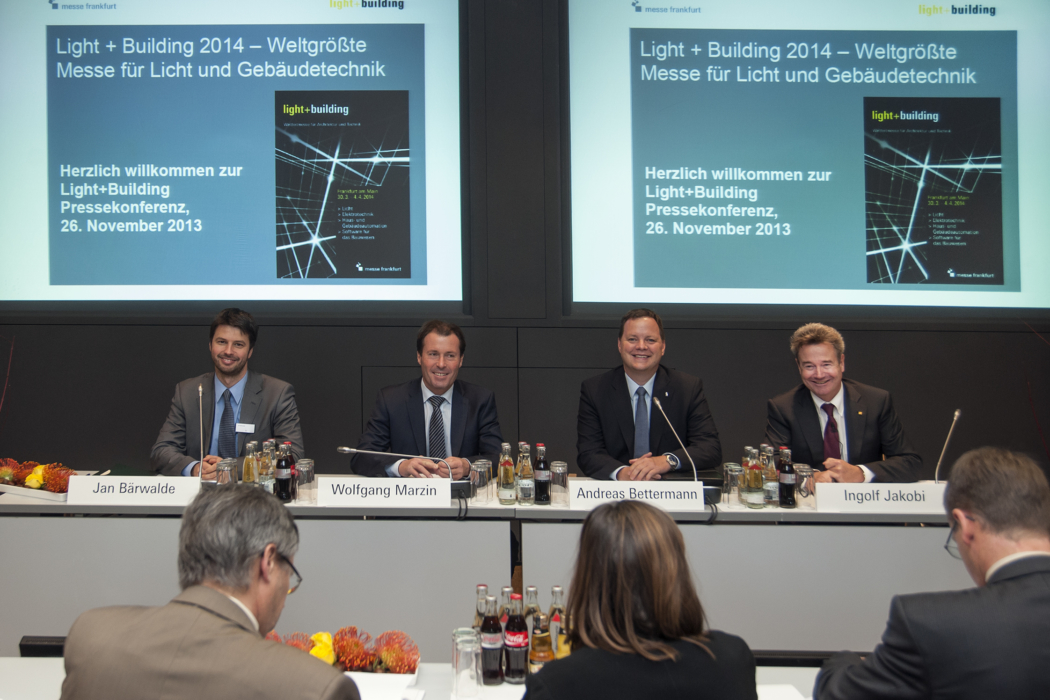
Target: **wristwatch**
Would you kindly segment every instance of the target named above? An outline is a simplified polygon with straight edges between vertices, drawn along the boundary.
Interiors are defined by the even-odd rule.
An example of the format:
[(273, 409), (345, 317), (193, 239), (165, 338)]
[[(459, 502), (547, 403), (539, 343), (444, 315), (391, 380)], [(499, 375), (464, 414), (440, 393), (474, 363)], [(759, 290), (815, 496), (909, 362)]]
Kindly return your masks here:
[(666, 459), (671, 471), (675, 471), (679, 468), (680, 464), (680, 460), (673, 454), (668, 453), (665, 456)]

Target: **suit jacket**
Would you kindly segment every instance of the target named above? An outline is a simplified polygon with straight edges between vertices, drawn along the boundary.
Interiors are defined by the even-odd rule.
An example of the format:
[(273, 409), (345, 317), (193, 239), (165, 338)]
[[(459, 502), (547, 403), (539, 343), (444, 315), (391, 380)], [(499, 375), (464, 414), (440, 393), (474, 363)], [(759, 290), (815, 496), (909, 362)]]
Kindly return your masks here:
[(814, 699), (819, 700), (894, 698), (907, 700), (922, 698), (1040, 700), (1050, 697), (1050, 557), (1033, 557), (1015, 561), (996, 572), (984, 587), (959, 591), (897, 596), (892, 600), (888, 624), (880, 644), (864, 662), (856, 654), (843, 653), (828, 659), (817, 678)]
[[(211, 442), (215, 410), (214, 373), (210, 372), (198, 377), (182, 381), (176, 387), (167, 419), (162, 427), (151, 453), (150, 462), (151, 469), (159, 474), (177, 477), (188, 464), (200, 460), (201, 431), (200, 426), (201, 414), (198, 408), (198, 386), (203, 387), (203, 410), (204, 450), (208, 452)], [(305, 455), (298, 411), (293, 387), (286, 382), (249, 370), (243, 396), (239, 422), (255, 425), (254, 433), (236, 433), (237, 455), (243, 458), (246, 444), (252, 441), (262, 442), (271, 438), (292, 443), (292, 453), (297, 461)]]
[(110, 700), (114, 698), (153, 698), (199, 700), (214, 698), (225, 700), (271, 698), (282, 700), (300, 699), (359, 700), (356, 685), (336, 668), (295, 648), (261, 638), (243, 611), (222, 593), (200, 585), (188, 588), (166, 605), (159, 607), (128, 606), (101, 608), (85, 612), (74, 623), (65, 642), (65, 677), (61, 696), (63, 700)]
[(680, 655), (677, 661), (651, 661), (635, 654), (616, 654), (608, 651), (590, 648), (574, 649), (569, 657), (547, 663), (537, 674), (527, 677), (525, 698), (532, 700), (606, 700), (648, 698), (664, 700), (700, 700), (707, 698), (722, 700), (753, 700), (757, 699), (754, 658), (746, 643), (738, 637), (713, 630), (708, 646), (714, 657), (690, 642), (677, 641), (671, 643)]
[[(848, 452), (847, 462), (856, 465), (862, 464), (873, 472), (875, 482), (915, 482), (922, 465), (922, 459), (909, 444), (888, 392), (844, 378), (844, 411)], [(816, 470), (824, 470), (823, 435), (820, 428), (820, 420), (809, 389), (802, 384), (794, 389), (769, 400), (767, 410), (766, 442), (775, 447), (783, 445), (791, 449), (793, 462), (811, 465)]]
[[(426, 455), (428, 450), (421, 379), (417, 378), (403, 384), (387, 387), (381, 390), (365, 431), (358, 444), (358, 449), (418, 455)], [(451, 411), (451, 456), (463, 457), (472, 462), (480, 458), (495, 460), (499, 454), (502, 440), (493, 391), (458, 379), (454, 384)], [(369, 476), (386, 476), (385, 468), (400, 458), (356, 454), (351, 462), (354, 473)]]
[[(628, 464), (634, 453), (634, 416), (624, 370), (622, 366), (582, 382), (578, 419), (577, 464), (586, 475), (598, 479), (608, 479), (617, 468)], [(653, 396), (660, 400), (674, 429), (682, 439), (699, 470), (715, 470), (721, 466), (721, 448), (718, 433), (705, 399), (701, 379), (660, 365), (653, 387)], [(650, 450), (654, 455), (672, 453), (679, 459), (682, 469), (692, 470), (689, 460), (654, 402), (650, 415)]]

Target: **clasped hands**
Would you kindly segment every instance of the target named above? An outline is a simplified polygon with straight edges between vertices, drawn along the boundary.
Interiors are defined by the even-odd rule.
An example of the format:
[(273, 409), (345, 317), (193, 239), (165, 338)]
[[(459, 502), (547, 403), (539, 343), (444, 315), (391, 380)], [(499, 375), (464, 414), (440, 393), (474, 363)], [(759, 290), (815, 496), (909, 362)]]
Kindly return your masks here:
[(853, 465), (840, 459), (831, 458), (824, 460), (825, 471), (814, 471), (814, 480), (818, 483), (829, 483), (833, 482), (846, 483), (864, 483), (865, 477), (863, 470), (858, 466)]
[(665, 455), (652, 456), (652, 453), (646, 453), (640, 457), (629, 460), (629, 465), (620, 469), (616, 476), (617, 480), (643, 481), (648, 480), (659, 480), (662, 474), (670, 471), (670, 466)]
[(437, 462), (424, 458), (405, 459), (398, 466), (398, 472), (403, 477), (418, 477), (427, 478), (432, 477), (449, 478), (449, 469), (444, 465), (446, 461), (452, 469), (452, 475), (454, 479), (459, 480), (465, 478), (469, 473), (471, 466), (467, 459), (456, 457), (448, 457), (442, 462)]

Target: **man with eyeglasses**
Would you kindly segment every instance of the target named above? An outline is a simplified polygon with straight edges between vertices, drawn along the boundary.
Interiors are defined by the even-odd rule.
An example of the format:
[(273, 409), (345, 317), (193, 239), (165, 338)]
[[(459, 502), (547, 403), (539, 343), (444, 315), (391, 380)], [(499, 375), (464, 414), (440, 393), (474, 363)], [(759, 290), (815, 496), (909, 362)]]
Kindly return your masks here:
[(360, 700), (356, 685), (336, 668), (300, 650), (263, 638), (275, 627), (287, 597), (299, 587), (302, 579), (292, 563), (299, 543), (299, 532), (289, 511), (267, 492), (246, 484), (234, 484), (204, 489), (184, 511), (179, 539), (178, 566), (181, 594), (162, 607), (121, 606), (91, 610), (78, 617), (65, 642), (65, 677), (62, 699), (159, 698), (197, 700), (204, 698), (316, 698), (326, 700)]
[(978, 588), (959, 591), (895, 596), (882, 642), (866, 659), (844, 652), (829, 659), (817, 677), (814, 700), (897, 698), (1020, 699), (1050, 698), (1050, 489), (1045, 475), (1029, 457), (995, 448), (982, 448), (965, 453), (952, 468), (944, 500), (951, 526), (946, 550), (962, 561)]

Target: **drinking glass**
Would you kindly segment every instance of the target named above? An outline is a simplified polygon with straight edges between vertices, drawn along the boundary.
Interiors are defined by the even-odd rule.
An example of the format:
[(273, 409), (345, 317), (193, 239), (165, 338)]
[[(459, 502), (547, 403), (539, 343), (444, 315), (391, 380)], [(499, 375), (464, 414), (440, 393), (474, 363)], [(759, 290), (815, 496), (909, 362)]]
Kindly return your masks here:
[(486, 505), (490, 503), (491, 497), (491, 490), (490, 486), (491, 474), (491, 460), (478, 459), (472, 466), (470, 474), (471, 488), (471, 502), (475, 505)]
[(563, 461), (555, 461), (551, 463), (551, 506), (557, 508), (569, 508), (568, 476), (567, 463)]
[(313, 460), (304, 458), (299, 460), (296, 464), (297, 478), (297, 502), (306, 505), (316, 505), (317, 501), (317, 486), (314, 462)]
[(455, 657), (453, 667), (453, 678), (452, 697), (457, 699), (462, 698), (473, 698), (479, 695), (481, 683), (481, 651), (480, 638), (475, 632), (475, 637), (458, 637), (455, 644)]
[(794, 464), (796, 475), (796, 495), (797, 509), (802, 510), (816, 510), (816, 505), (814, 471), (809, 465), (801, 464)]

